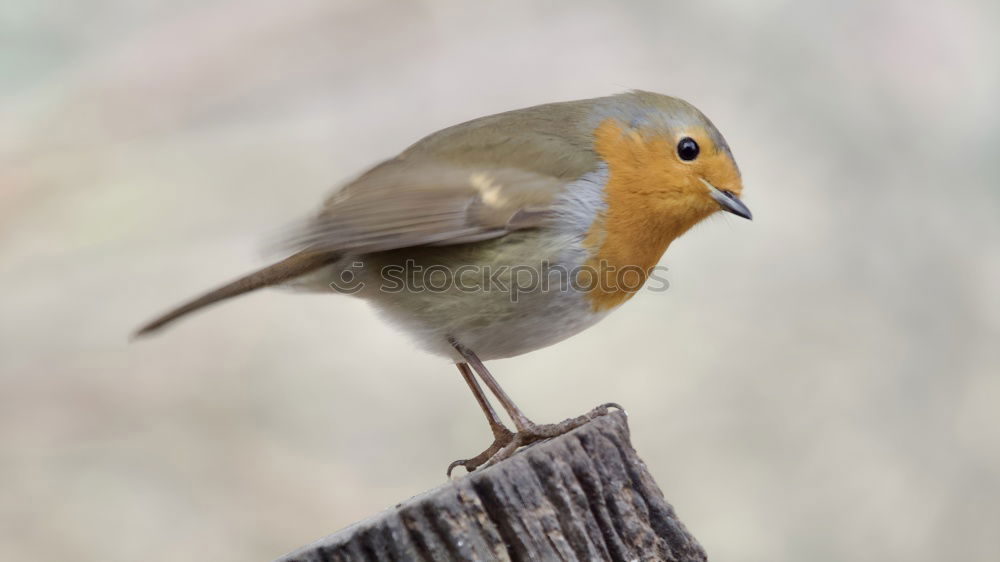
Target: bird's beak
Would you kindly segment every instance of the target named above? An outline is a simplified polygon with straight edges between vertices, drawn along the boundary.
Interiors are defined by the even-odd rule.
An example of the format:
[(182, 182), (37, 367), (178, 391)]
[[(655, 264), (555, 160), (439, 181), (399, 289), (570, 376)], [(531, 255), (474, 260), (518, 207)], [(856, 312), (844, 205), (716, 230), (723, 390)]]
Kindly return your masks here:
[(720, 205), (723, 210), (752, 221), (752, 213), (745, 204), (730, 191), (726, 190), (720, 190), (703, 178), (700, 180), (708, 187), (711, 197)]

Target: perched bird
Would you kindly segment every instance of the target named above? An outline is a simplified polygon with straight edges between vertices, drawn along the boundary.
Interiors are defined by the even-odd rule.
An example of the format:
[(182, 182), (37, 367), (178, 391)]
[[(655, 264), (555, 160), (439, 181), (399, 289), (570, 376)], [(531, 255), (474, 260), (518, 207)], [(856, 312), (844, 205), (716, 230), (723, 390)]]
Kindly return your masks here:
[[(531, 422), (500, 387), (481, 361), (518, 355), (556, 343), (591, 326), (624, 303), (640, 288), (671, 243), (695, 224), (720, 210), (750, 219), (751, 213), (739, 198), (742, 188), (740, 173), (726, 141), (706, 116), (684, 100), (650, 92), (633, 91), (608, 97), (541, 105), (475, 119), (432, 134), (338, 189), (289, 241), (291, 256), (215, 290), (156, 319), (137, 332), (145, 335), (197, 309), (265, 286), (290, 286), (313, 291), (346, 293), (369, 301), (388, 319), (413, 335), (426, 350), (453, 359), (485, 414), (496, 439), (478, 456), (453, 463), (470, 471), (508, 456), (524, 444), (563, 433), (607, 412), (610, 404), (557, 424), (541, 425)], [(503, 425), (475, 378), (475, 371), (514, 421), (515, 432)]]

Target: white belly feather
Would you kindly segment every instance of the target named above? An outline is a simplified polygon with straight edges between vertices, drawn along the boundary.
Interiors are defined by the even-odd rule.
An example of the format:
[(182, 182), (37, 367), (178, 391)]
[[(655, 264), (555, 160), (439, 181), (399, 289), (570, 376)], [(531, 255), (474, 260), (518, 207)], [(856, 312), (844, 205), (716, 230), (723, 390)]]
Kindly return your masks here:
[[(294, 284), (317, 290), (329, 290), (328, 285), (354, 276), (354, 284), (360, 281), (365, 286), (352, 294), (369, 301), (388, 320), (413, 336), (420, 346), (433, 353), (459, 359), (448, 342), (451, 337), (473, 351), (483, 360), (515, 356), (556, 343), (591, 326), (606, 316), (608, 311), (595, 312), (586, 295), (570, 283), (575, 268), (584, 264), (590, 253), (581, 244), (597, 213), (604, 207), (603, 190), (607, 172), (603, 168), (569, 185), (557, 201), (550, 224), (544, 228), (514, 232), (497, 239), (463, 245), (404, 249), (367, 255), (346, 257), (336, 264), (300, 280)], [(445, 271), (460, 272), (463, 280), (461, 286), (445, 281)], [(535, 268), (538, 278), (531, 284), (526, 268)], [(513, 291), (526, 286), (534, 290)], [(547, 284), (540, 282), (543, 275), (548, 280)]]

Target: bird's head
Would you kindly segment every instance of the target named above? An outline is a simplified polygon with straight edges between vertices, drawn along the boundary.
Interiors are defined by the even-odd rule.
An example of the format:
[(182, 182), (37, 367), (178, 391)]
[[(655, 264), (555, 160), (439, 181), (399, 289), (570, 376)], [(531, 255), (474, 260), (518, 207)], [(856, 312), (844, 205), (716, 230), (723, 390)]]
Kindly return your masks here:
[(599, 109), (599, 121), (595, 130), (595, 150), (609, 166), (609, 196), (614, 198), (616, 190), (634, 201), (640, 198), (656, 215), (667, 217), (682, 231), (717, 211), (726, 211), (747, 219), (752, 219), (751, 212), (740, 199), (742, 188), (741, 175), (726, 141), (708, 118), (693, 106), (682, 100), (658, 94), (637, 91), (610, 98), (616, 102)]

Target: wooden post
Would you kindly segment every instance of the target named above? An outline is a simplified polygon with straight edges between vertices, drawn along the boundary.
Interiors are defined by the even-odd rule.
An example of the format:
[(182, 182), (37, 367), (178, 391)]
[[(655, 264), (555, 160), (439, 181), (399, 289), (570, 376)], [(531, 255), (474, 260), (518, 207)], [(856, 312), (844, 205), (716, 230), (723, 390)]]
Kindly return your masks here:
[(456, 479), (280, 558), (282, 562), (482, 560), (609, 560), (706, 561), (705, 551), (684, 527), (630, 444), (627, 417), (623, 412), (614, 412), (595, 420), (563, 436), (531, 446), (495, 466)]

